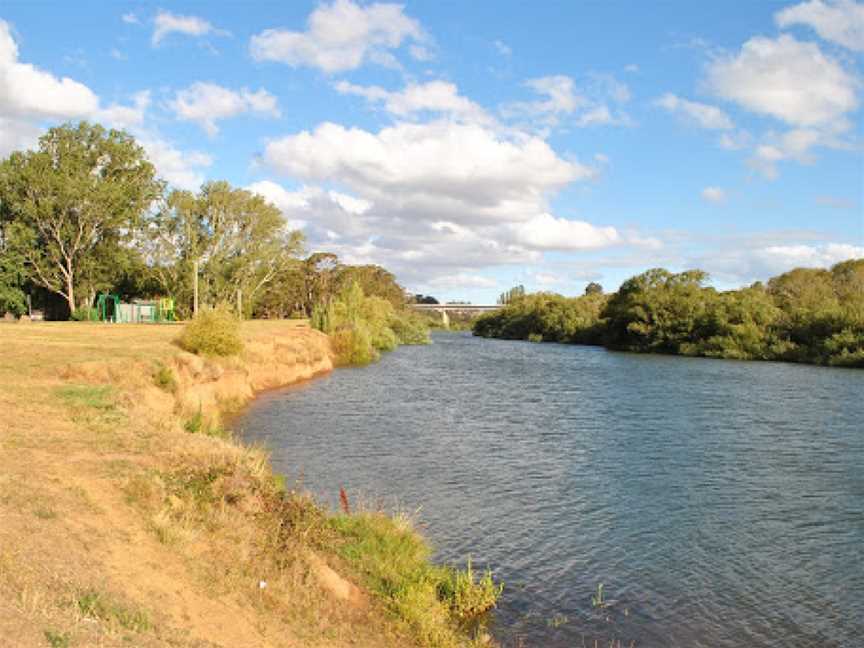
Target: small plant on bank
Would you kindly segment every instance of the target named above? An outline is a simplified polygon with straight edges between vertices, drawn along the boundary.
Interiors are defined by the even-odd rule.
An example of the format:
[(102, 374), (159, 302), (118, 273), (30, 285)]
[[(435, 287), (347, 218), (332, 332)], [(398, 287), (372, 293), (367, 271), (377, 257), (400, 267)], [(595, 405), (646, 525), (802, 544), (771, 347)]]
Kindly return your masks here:
[(534, 343), (539, 343), (543, 342), (543, 338), (542, 334), (532, 333), (530, 333), (527, 338), (527, 341)]
[(51, 648), (68, 648), (70, 645), (70, 637), (68, 633), (63, 633), (50, 630), (45, 630), (44, 633), (45, 638)]
[(186, 326), (177, 342), (184, 350), (200, 355), (213, 356), (228, 356), (237, 355), (243, 351), (243, 344), (240, 332), (240, 322), (226, 306), (220, 306), (215, 308), (202, 311), (190, 322)]
[(443, 580), (439, 586), (439, 598), (449, 603), (452, 614), (460, 620), (465, 620), (473, 618), (494, 607), (503, 590), (503, 584), (496, 584), (493, 579), (491, 571), (487, 569), (477, 580), (469, 558), (465, 569), (446, 568), (447, 578)]
[(153, 376), (154, 384), (159, 388), (169, 393), (175, 393), (177, 388), (177, 382), (173, 370), (165, 364), (160, 363)]

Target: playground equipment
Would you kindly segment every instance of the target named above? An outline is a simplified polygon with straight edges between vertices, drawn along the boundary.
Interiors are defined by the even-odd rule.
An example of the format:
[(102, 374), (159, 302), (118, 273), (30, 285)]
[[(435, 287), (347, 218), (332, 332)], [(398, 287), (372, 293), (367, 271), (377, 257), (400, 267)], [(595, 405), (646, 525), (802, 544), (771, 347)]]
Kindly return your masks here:
[(136, 300), (131, 303), (122, 303), (117, 295), (108, 293), (98, 294), (96, 309), (99, 321), (117, 323), (154, 323), (176, 321), (175, 302), (173, 298), (168, 297), (150, 301)]

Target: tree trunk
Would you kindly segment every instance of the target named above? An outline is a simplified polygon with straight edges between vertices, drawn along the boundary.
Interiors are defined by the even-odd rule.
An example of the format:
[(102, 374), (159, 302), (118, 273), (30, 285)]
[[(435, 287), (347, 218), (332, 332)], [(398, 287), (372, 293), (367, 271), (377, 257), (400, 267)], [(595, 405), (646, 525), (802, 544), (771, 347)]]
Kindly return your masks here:
[(70, 311), (70, 319), (75, 310), (74, 287), (73, 278), (71, 272), (67, 277), (67, 292), (66, 297), (69, 305)]

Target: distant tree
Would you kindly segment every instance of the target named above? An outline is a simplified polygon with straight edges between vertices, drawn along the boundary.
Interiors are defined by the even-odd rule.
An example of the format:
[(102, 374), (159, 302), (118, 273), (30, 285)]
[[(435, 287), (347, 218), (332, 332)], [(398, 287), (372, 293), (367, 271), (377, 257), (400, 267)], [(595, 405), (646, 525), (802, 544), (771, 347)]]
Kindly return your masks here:
[(505, 292), (500, 294), (497, 303), (503, 305), (509, 304), (518, 299), (525, 296), (525, 289), (523, 285), (518, 285)]
[(439, 300), (432, 296), (420, 294), (415, 294), (413, 299), (414, 303), (419, 304), (435, 305), (440, 303)]
[(22, 279), (26, 274), (21, 256), (9, 250), (4, 242), (2, 226), (0, 228), (0, 315), (7, 313), (22, 315), (26, 310), (26, 297), (21, 287)]
[(161, 194), (163, 186), (156, 178), (153, 165), (146, 159), (143, 149), (126, 133), (82, 122), (53, 128), (40, 138), (37, 150), (12, 153), (0, 166), (0, 220), (4, 228), (4, 243), (9, 253), (19, 256), (30, 280), (64, 298), (72, 312), (79, 304), (78, 290), (84, 281), (115, 275), (118, 257), (123, 255), (145, 212)]
[(351, 286), (355, 281), (366, 295), (380, 297), (389, 301), (394, 308), (401, 308), (405, 303), (405, 290), (397, 283), (394, 275), (379, 265), (341, 265), (337, 271), (335, 280), (336, 284), (335, 288), (338, 293), (342, 288)]
[(585, 295), (598, 294), (603, 294), (603, 288), (601, 284), (594, 282), (590, 282), (586, 287), (584, 293)]

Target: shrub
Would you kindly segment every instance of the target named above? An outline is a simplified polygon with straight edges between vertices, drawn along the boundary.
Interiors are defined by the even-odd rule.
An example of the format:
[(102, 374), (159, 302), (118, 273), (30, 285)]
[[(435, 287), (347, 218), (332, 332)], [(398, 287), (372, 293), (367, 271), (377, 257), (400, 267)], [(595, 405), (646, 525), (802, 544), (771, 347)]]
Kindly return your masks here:
[(98, 321), (98, 313), (97, 309), (89, 307), (75, 309), (71, 314), (70, 319), (74, 321)]
[(337, 365), (363, 365), (368, 364), (378, 359), (379, 355), (373, 346), (368, 331), (362, 326), (340, 329), (331, 334), (331, 343), (333, 350), (337, 357)]
[(153, 376), (154, 384), (162, 390), (172, 394), (176, 392), (177, 386), (177, 382), (173, 370), (169, 367), (160, 363)]
[(214, 309), (209, 309), (201, 312), (189, 323), (185, 327), (178, 341), (179, 345), (185, 350), (201, 355), (218, 356), (238, 355), (243, 349), (243, 344), (240, 333), (240, 322), (227, 307), (221, 306)]
[(430, 343), (429, 329), (426, 319), (421, 315), (417, 313), (413, 313), (406, 310), (394, 312), (390, 317), (389, 322), (389, 327), (395, 334), (399, 344), (408, 345), (419, 345)]

